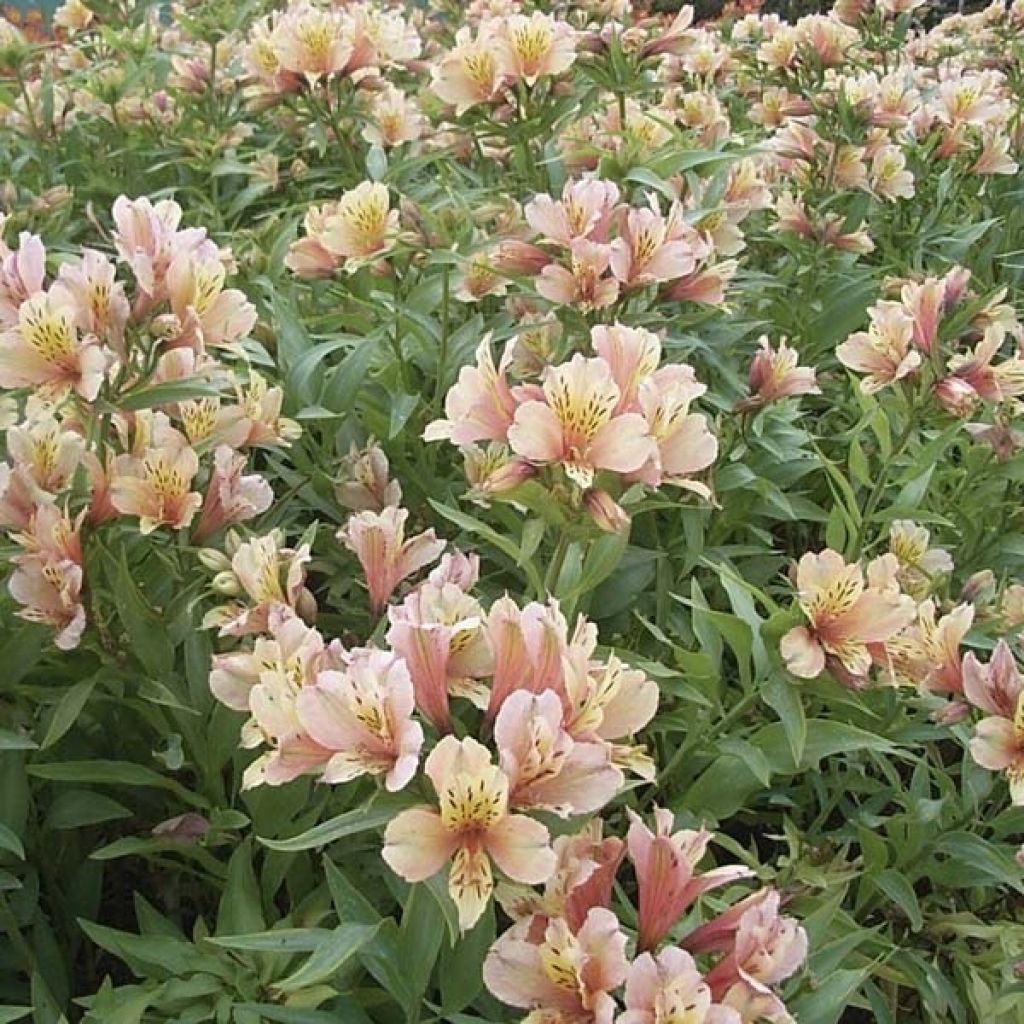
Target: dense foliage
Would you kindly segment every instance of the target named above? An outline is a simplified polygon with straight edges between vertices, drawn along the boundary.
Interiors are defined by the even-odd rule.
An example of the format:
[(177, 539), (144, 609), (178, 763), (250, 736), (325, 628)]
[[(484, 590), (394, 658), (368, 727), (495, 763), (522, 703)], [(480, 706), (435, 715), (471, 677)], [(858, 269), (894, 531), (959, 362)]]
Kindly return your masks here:
[(716, 21), (637, 12), (621, 0), (358, 2), (140, 4), (66, 0), (51, 31), (0, 19), (0, 515), (7, 575), (0, 633), (0, 1022), (376, 1024), (529, 1020), (531, 1024), (681, 1024), (1024, 1021), (1024, 680), (1018, 667), (1024, 600), (1021, 270), (1024, 2), (941, 19), (918, 0), (839, 0), (832, 12), (792, 18), (731, 7)]

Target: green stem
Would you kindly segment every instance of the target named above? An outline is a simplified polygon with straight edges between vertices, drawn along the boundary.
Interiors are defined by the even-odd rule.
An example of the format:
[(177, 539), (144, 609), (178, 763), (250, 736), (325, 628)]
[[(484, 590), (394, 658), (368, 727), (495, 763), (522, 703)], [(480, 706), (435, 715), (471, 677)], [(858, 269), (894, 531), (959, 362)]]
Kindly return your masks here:
[(568, 534), (563, 532), (559, 536), (552, 560), (545, 577), (544, 586), (547, 593), (553, 595), (557, 594), (557, 587), (571, 542)]
[(437, 376), (433, 405), (439, 411), (442, 404), (448, 357), (449, 337), (450, 274), (450, 266), (445, 264), (442, 271), (442, 285), (441, 318)]

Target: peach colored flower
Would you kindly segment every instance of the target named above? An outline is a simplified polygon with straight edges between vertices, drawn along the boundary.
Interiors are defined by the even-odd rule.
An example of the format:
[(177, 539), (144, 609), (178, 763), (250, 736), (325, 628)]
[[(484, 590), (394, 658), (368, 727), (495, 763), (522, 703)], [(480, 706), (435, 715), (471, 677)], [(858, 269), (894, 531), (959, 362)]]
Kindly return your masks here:
[(433, 421), (425, 429), (423, 436), (426, 441), (447, 440), (460, 447), (482, 440), (505, 442), (516, 411), (516, 403), (507, 380), (507, 373), (511, 360), (511, 346), (506, 346), (498, 366), (495, 366), (490, 347), (490, 335), (486, 335), (476, 350), (476, 366), (466, 366), (461, 369), (456, 383), (448, 392), (445, 399), (445, 418)]
[[(4, 243), (0, 234), (0, 328), (17, 325), (20, 308), (25, 301), (43, 290), (46, 272), (46, 251), (40, 237), (23, 231), (19, 236), (19, 243), (16, 249), (10, 250)], [(0, 214), (0, 233), (6, 218)]]
[(407, 663), (414, 686), (417, 709), (441, 732), (451, 729), (450, 693), (463, 694), (475, 699), (483, 699), (483, 692), (476, 682), (490, 674), (491, 656), (482, 630), (483, 614), (478, 603), (453, 582), (437, 586), (427, 582), (408, 595), (402, 605), (388, 607), (389, 627), (386, 640)]
[(899, 302), (881, 301), (869, 309), (870, 325), (867, 331), (855, 332), (836, 348), (836, 354), (841, 363), (854, 371), (867, 374), (860, 382), (861, 391), (867, 394), (874, 393), (914, 372), (921, 363), (921, 354), (911, 348), (914, 332), (914, 321)]
[(378, 616), (383, 611), (399, 583), (439, 557), (445, 545), (444, 540), (438, 540), (433, 529), (405, 538), (405, 525), (409, 514), (407, 510), (388, 506), (380, 512), (362, 511), (351, 516), (346, 524), (337, 531), (336, 538), (357, 555), (368, 583), (371, 611)]
[(305, 3), (296, 3), (286, 9), (274, 28), (271, 37), (272, 45), (281, 68), (296, 75), (301, 75), (312, 87), (321, 79), (345, 71), (353, 54), (353, 44), (340, 11), (321, 8)]
[(664, 294), (664, 298), (673, 301), (688, 301), (711, 306), (724, 307), (727, 290), (739, 267), (738, 260), (722, 260), (673, 282)]
[(506, 74), (493, 28), (483, 25), (475, 38), (467, 27), (460, 28), (456, 34), (454, 49), (431, 68), (432, 89), (444, 102), (454, 106), (456, 116), (460, 116), (473, 106), (494, 101), (501, 95), (506, 81)]
[(509, 804), (512, 808), (548, 810), (563, 817), (596, 812), (614, 797), (624, 782), (622, 773), (611, 764), (609, 747), (599, 742), (575, 741), (562, 725), (563, 707), (559, 694), (552, 689), (536, 694), (518, 689), (503, 702), (495, 720), (494, 739), (501, 767), (509, 779)]
[(526, 401), (516, 409), (514, 421), (508, 432), (508, 442), (516, 453), (537, 465), (560, 465), (572, 481), (585, 490), (591, 486), (596, 472), (603, 470), (624, 473), (637, 471), (650, 457), (654, 448), (647, 422), (637, 413), (615, 414), (621, 394), (604, 359), (575, 355), (569, 362), (547, 369), (542, 387), (542, 398)]
[(32, 489), (54, 496), (70, 484), (86, 449), (86, 440), (78, 433), (65, 427), (48, 408), (33, 410), (26, 420), (9, 428), (6, 434), (7, 451), (16, 469), (24, 472), (25, 483), (31, 481)]
[(299, 723), (314, 741), (332, 753), (324, 768), (322, 780), (328, 783), (346, 782), (365, 774), (385, 776), (385, 787), (392, 792), (405, 788), (415, 774), (424, 737), (422, 727), (412, 719), (414, 704), (413, 686), (404, 662), (389, 652), (363, 649), (349, 652), (348, 662), (342, 671), (320, 671), (312, 685), (302, 687), (295, 700)]
[(94, 336), (82, 336), (76, 323), (75, 309), (61, 300), (59, 295), (40, 292), (25, 300), (19, 308), (17, 325), (0, 333), (0, 387), (9, 388), (37, 387), (54, 392), (73, 390), (88, 402), (96, 398), (103, 383), (108, 363), (107, 355)]
[(513, 81), (522, 80), (532, 87), (540, 77), (558, 75), (567, 70), (576, 60), (575, 32), (570, 25), (536, 10), (531, 15), (515, 14), (505, 19), (500, 25), (497, 38), (502, 69)]
[(330, 277), (344, 262), (343, 258), (329, 250), (324, 241), (324, 233), (330, 219), (337, 210), (337, 202), (330, 202), (322, 204), (310, 206), (304, 215), (303, 226), (306, 236), (298, 239), (292, 243), (284, 260), (285, 266), (300, 277), (312, 279)]
[(640, 405), (638, 400), (640, 385), (657, 370), (661, 357), (661, 340), (657, 334), (643, 328), (632, 328), (616, 323), (610, 326), (598, 325), (590, 330), (591, 343), (595, 353), (608, 364), (612, 377), (620, 392), (620, 400), (616, 411), (640, 412)]
[(91, 249), (83, 249), (79, 263), (66, 263), (61, 266), (58, 276), (51, 289), (51, 293), (58, 302), (73, 307), (76, 312), (76, 321), (79, 328), (87, 334), (100, 337), (122, 354), (124, 330), (130, 313), (130, 309), (123, 285), (115, 280), (116, 266), (103, 254)]
[(811, 367), (798, 366), (799, 355), (796, 350), (788, 346), (785, 338), (781, 338), (777, 349), (773, 349), (767, 336), (763, 335), (759, 340), (759, 350), (752, 361), (748, 376), (748, 386), (751, 393), (749, 398), (741, 401), (739, 406), (745, 409), (756, 408), (789, 398), (805, 394), (821, 394), (820, 389), (817, 385), (815, 370)]
[(10, 595), (22, 606), (17, 612), (18, 616), (28, 621), (49, 625), (55, 629), (54, 643), (60, 650), (71, 650), (78, 646), (86, 624), (86, 614), (81, 598), (83, 571), (81, 565), (69, 559), (53, 559), (41, 557), (22, 557), (7, 582)]
[(416, 100), (388, 83), (382, 91), (374, 96), (370, 108), (370, 118), (363, 129), (362, 137), (372, 144), (390, 148), (419, 139), (423, 134), (426, 125), (426, 121)]
[(269, 534), (240, 544), (231, 559), (231, 575), (237, 592), (248, 599), (248, 604), (236, 602), (213, 609), (204, 616), (203, 628), (218, 627), (220, 636), (238, 636), (266, 631), (269, 617), (274, 609), (282, 605), (294, 610), (313, 598), (305, 588), (306, 566), (311, 558), (309, 544), (302, 544), (296, 549), (284, 547), (282, 532), (275, 530)]
[(619, 207), (620, 191), (615, 183), (597, 178), (569, 179), (564, 186), (560, 201), (542, 193), (534, 197), (524, 208), (524, 215), (529, 225), (542, 241), (568, 247), (577, 239), (584, 238), (601, 243), (607, 242), (615, 214)]
[(795, 627), (782, 638), (780, 651), (790, 672), (802, 678), (814, 678), (821, 674), (831, 661), (856, 678), (866, 678), (873, 660), (868, 645), (885, 643), (913, 621), (916, 606), (911, 598), (900, 593), (896, 587), (865, 585), (864, 573), (859, 565), (846, 563), (841, 555), (829, 548), (821, 552), (804, 554), (797, 565), (796, 582), (799, 605), (809, 621), (809, 625)]
[(387, 186), (377, 182), (364, 181), (354, 188), (342, 194), (332, 212), (327, 214), (318, 240), (331, 254), (341, 259), (347, 272), (353, 272), (366, 263), (384, 255), (392, 249), (396, 240), (399, 223), (399, 211), (390, 209), (390, 199)]
[(899, 519), (891, 521), (889, 535), (889, 549), (901, 562), (898, 577), (902, 590), (917, 598), (924, 598), (933, 587), (934, 577), (950, 573), (954, 567), (953, 559), (944, 549), (930, 547), (930, 533), (927, 528), (918, 525), (910, 520)]
[(402, 812), (386, 826), (382, 856), (391, 868), (408, 882), (425, 881), (439, 872), (450, 859), (448, 890), (458, 909), (460, 927), (465, 932), (480, 918), (493, 893), (492, 859), (510, 879), (532, 885), (547, 881), (556, 866), (547, 828), (525, 815), (509, 813), (509, 778), (493, 763), (487, 749), (469, 736), (461, 740), (446, 735), (426, 759), (425, 770), (438, 796), (439, 809), (423, 805)]
[(704, 858), (712, 833), (702, 829), (698, 831), (684, 830), (673, 833), (674, 817), (671, 811), (657, 807), (654, 812), (655, 832), (651, 831), (633, 811), (628, 811), (631, 822), (627, 836), (629, 856), (636, 870), (639, 892), (638, 921), (638, 948), (643, 951), (653, 949), (666, 936), (696, 899), (705, 892), (753, 875), (752, 871), (741, 865), (728, 865), (698, 874), (697, 865)]
[(766, 897), (750, 905), (738, 919), (731, 951), (711, 969), (705, 979), (716, 999), (730, 1005), (743, 1007), (750, 1000), (764, 999), (760, 1012), (744, 1019), (758, 1020), (764, 1014), (776, 1019), (786, 1019), (785, 1009), (770, 987), (792, 976), (806, 962), (808, 946), (807, 934), (795, 919), (779, 916), (780, 896), (771, 889)]
[(188, 252), (180, 252), (173, 258), (167, 270), (166, 283), (172, 312), (179, 318), (183, 328), (175, 344), (190, 344), (200, 349), (206, 346), (230, 346), (244, 338), (253, 328), (257, 320), (256, 309), (239, 289), (224, 289), (226, 269), (220, 257), (207, 258)]
[(700, 238), (696, 231), (685, 223), (681, 206), (677, 201), (672, 204), (666, 217), (662, 215), (656, 198), (652, 194), (648, 198), (648, 207), (633, 208), (623, 211), (619, 218), (619, 236), (611, 242), (610, 268), (615, 277), (625, 286), (634, 287), (675, 280), (685, 277), (694, 271), (698, 261), (709, 255), (709, 248)]
[(564, 919), (556, 918), (548, 922), (542, 935), (533, 939), (525, 928), (517, 926), (505, 933), (492, 945), (483, 966), (484, 981), (491, 994), (508, 1005), (532, 1011), (526, 1020), (586, 1024), (611, 1024), (617, 1008), (611, 993), (625, 981), (628, 969), (625, 954), (627, 940), (614, 913), (601, 906), (590, 910), (580, 928), (574, 933)]
[(604, 276), (610, 265), (612, 251), (610, 245), (579, 238), (571, 242), (568, 268), (556, 262), (550, 263), (542, 269), (535, 286), (538, 294), (555, 304), (576, 306), (584, 313), (608, 306), (615, 302), (619, 294), (619, 282), (613, 277)]
[(163, 414), (159, 414), (151, 442), (140, 456), (120, 455), (114, 463), (110, 492), (113, 505), (122, 515), (138, 516), (141, 534), (148, 534), (163, 524), (178, 529), (188, 526), (202, 503), (202, 495), (190, 489), (200, 464), (198, 457), (182, 434), (170, 426)]
[(402, 490), (398, 480), (390, 480), (388, 460), (384, 450), (371, 438), (363, 449), (359, 449), (353, 441), (347, 456), (342, 461), (340, 469), (341, 477), (335, 485), (335, 495), (341, 505), (353, 511), (371, 510), (379, 512), (389, 506), (398, 506), (402, 497)]
[(960, 646), (974, 620), (975, 610), (973, 603), (958, 604), (948, 613), (936, 619), (936, 607), (931, 599), (921, 602), (917, 609), (916, 620), (904, 631), (885, 643), (885, 651), (891, 662), (888, 670), (898, 680), (902, 679), (925, 690), (956, 694), (963, 692)]
[(710, 431), (705, 416), (689, 411), (692, 401), (706, 392), (706, 386), (697, 381), (693, 369), (685, 364), (673, 364), (662, 368), (643, 381), (639, 389), (640, 408), (656, 447), (655, 452), (633, 477), (655, 487), (665, 483), (683, 487), (709, 499), (711, 492), (705, 484), (692, 479), (693, 475), (709, 467), (717, 457), (718, 441)]
[(630, 966), (625, 985), (625, 999), (626, 1011), (617, 1018), (619, 1024), (667, 1024), (678, 1021), (688, 1024), (742, 1024), (742, 1018), (735, 1009), (714, 1004), (711, 992), (690, 954), (671, 945), (655, 956), (648, 952), (641, 953)]
[(207, 488), (201, 515), (193, 534), (193, 541), (200, 543), (222, 528), (251, 519), (267, 510), (273, 502), (274, 495), (271, 485), (259, 474), (242, 475), (247, 463), (245, 457), (237, 454), (227, 445), (221, 445), (215, 450), (213, 468)]
[(912, 340), (915, 347), (926, 354), (930, 353), (937, 339), (940, 319), (946, 305), (946, 283), (944, 279), (930, 277), (921, 282), (907, 282), (901, 289), (900, 297), (905, 310), (913, 320), (913, 333)]

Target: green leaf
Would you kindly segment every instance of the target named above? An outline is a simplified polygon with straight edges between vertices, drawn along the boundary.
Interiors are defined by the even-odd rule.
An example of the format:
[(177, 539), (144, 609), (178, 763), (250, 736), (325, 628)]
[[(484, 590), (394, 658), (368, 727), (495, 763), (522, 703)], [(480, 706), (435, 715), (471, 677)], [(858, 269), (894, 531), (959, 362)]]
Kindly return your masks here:
[(461, 1011), (476, 999), (483, 987), (482, 969), (484, 960), (495, 938), (496, 930), (494, 907), (491, 903), (473, 928), (458, 939), (454, 944), (442, 947), (438, 973), (443, 1008), (449, 1013)]
[(195, 377), (172, 381), (129, 392), (117, 400), (118, 408), (128, 411), (136, 411), (166, 404), (193, 400), (205, 397), (219, 397), (223, 390), (205, 378)]
[(55, 829), (70, 829), (83, 827), (121, 818), (131, 817), (132, 811), (116, 801), (102, 794), (79, 789), (62, 790), (55, 797), (46, 819), (47, 827)]
[(916, 893), (905, 875), (895, 869), (890, 868), (881, 871), (877, 874), (870, 877), (870, 881), (906, 914), (913, 931), (920, 931), (923, 926), (923, 918), (919, 902)]
[(25, 860), (25, 854), (24, 847), (20, 838), (11, 828), (0, 822), (0, 851), (5, 850), (14, 854), (19, 860)]
[(0, 1024), (11, 1024), (11, 1022), (20, 1020), (32, 1012), (32, 1006), (0, 1006)]
[(163, 677), (170, 673), (174, 662), (174, 649), (167, 633), (166, 624), (142, 597), (130, 571), (123, 552), (116, 568), (116, 584), (113, 595), (119, 616), (131, 642), (132, 651), (150, 674), (156, 677)]
[(38, 744), (28, 736), (24, 736), (5, 729), (0, 729), (0, 751), (8, 751), (29, 750), (38, 749)]
[[(309, 959), (296, 971), (283, 980), (274, 983), (274, 989), (284, 993), (291, 993), (320, 983), (331, 977), (367, 943), (377, 932), (379, 925), (366, 925), (346, 923), (333, 930), (319, 944)], [(410, 969), (417, 965), (413, 962), (406, 965)]]
[(341, 413), (350, 413), (354, 411), (356, 399), (374, 357), (376, 348), (371, 339), (367, 338), (361, 341), (334, 370), (328, 380), (318, 403), (332, 412)]
[(204, 941), (223, 948), (247, 952), (278, 953), (315, 952), (332, 932), (328, 929), (318, 928), (279, 928), (257, 933), (222, 936), (207, 936)]
[(250, 839), (246, 839), (236, 849), (228, 862), (227, 879), (220, 901), (217, 918), (217, 932), (232, 934), (259, 932), (267, 927), (262, 910), (260, 888), (252, 865), (253, 845)]
[(777, 713), (785, 731), (794, 763), (801, 763), (807, 736), (807, 723), (799, 689), (781, 675), (774, 675), (765, 682), (761, 691), (764, 701)]
[(113, 761), (72, 761), (28, 765), (26, 770), (29, 775), (50, 781), (154, 787), (169, 790), (194, 806), (206, 808), (206, 800), (182, 786), (174, 780), (163, 776), (143, 766), (131, 762)]
[(54, 709), (46, 734), (39, 749), (46, 749), (54, 745), (73, 726), (96, 684), (97, 676), (75, 683), (63, 696)]
[(445, 915), (436, 892), (431, 891), (426, 884), (416, 884), (411, 887), (403, 910), (399, 932), (400, 949), (408, 983), (417, 1000), (421, 1000), (429, 984), (445, 933)]
[(1018, 892), (1024, 892), (1024, 884), (1021, 880), (1021, 872), (1012, 858), (1004, 854), (990, 843), (973, 833), (958, 831), (941, 836), (936, 844), (936, 851), (949, 857), (956, 863), (961, 884), (967, 886), (977, 884), (986, 878), (1011, 887)]
[(316, 826), (297, 836), (288, 839), (278, 840), (259, 838), (261, 843), (271, 849), (283, 852), (293, 852), (318, 848), (346, 837), (380, 828), (385, 825), (405, 806), (409, 805), (408, 801), (398, 803), (392, 801), (386, 804), (380, 802), (371, 806), (358, 808), (340, 815)]
[(828, 978), (792, 1003), (789, 1008), (795, 1019), (802, 1024), (838, 1024), (852, 997), (872, 972), (871, 966), (857, 969), (837, 970), (830, 974)]

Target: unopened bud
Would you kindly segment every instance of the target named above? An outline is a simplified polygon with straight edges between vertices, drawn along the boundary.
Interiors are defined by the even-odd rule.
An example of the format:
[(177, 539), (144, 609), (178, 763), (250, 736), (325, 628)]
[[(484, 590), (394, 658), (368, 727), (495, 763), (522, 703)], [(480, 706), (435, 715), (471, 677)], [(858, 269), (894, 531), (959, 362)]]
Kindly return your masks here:
[(965, 583), (961, 591), (960, 602), (978, 603), (979, 599), (986, 600), (992, 596), (996, 583), (995, 575), (989, 568), (973, 573)]
[(971, 415), (977, 403), (979, 396), (973, 387), (960, 377), (950, 376), (939, 381), (934, 388), (934, 394), (940, 405), (952, 415), (963, 418)]
[(238, 596), (242, 590), (240, 582), (233, 572), (229, 571), (221, 571), (216, 574), (211, 585), (213, 590), (219, 594), (228, 597)]
[(307, 588), (303, 588), (297, 597), (295, 608), (297, 613), (307, 624), (311, 624), (315, 622), (318, 611), (316, 601), (313, 595)]
[(943, 707), (932, 713), (931, 720), (937, 724), (945, 726), (952, 726), (966, 719), (970, 713), (970, 705), (954, 700), (946, 703)]
[(584, 495), (584, 505), (598, 528), (609, 533), (621, 533), (629, 530), (631, 520), (629, 516), (615, 500), (606, 491), (599, 489), (591, 489)]
[(201, 548), (197, 553), (198, 559), (203, 566), (214, 573), (222, 573), (231, 569), (231, 564), (230, 560), (224, 553), (217, 549), (211, 548)]

